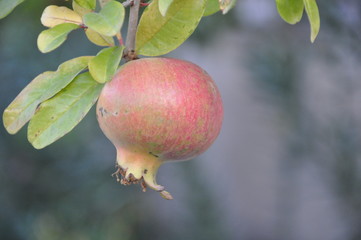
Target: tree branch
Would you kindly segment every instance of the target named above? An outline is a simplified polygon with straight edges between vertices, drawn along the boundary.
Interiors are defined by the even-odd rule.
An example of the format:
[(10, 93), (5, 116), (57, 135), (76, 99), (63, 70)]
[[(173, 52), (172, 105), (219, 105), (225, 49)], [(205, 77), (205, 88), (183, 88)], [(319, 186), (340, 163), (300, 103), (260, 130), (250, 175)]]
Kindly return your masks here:
[(137, 59), (137, 56), (135, 52), (135, 40), (138, 23), (139, 11), (141, 0), (134, 0), (132, 5), (130, 7), (130, 11), (128, 28), (126, 41), (125, 48), (125, 52), (124, 56), (127, 61)]
[(127, 7), (132, 5), (133, 1), (134, 0), (126, 0), (126, 1), (122, 3), (124, 7)]

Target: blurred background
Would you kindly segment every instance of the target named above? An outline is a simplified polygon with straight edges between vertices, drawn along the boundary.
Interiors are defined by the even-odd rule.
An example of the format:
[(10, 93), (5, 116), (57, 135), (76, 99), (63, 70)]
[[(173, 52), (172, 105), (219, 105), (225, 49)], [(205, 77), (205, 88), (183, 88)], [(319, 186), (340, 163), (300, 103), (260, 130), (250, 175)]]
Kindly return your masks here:
[[(203, 19), (199, 27), (187, 42), (167, 56), (189, 60), (203, 67), (216, 81), (224, 99), (225, 116), (222, 132), (211, 148), (197, 159), (190, 161), (163, 165), (158, 174), (158, 182), (167, 187), (175, 199), (171, 201), (164, 200), (154, 191), (141, 192), (140, 186), (120, 186), (111, 175), (115, 170), (115, 149), (100, 131), (96, 121), (94, 108), (88, 115), (70, 134), (43, 150), (35, 150), (27, 141), (25, 128), (16, 135), (9, 135), (1, 125), (0, 130), (0, 239), (9, 240), (97, 239), (122, 240), (154, 239), (227, 240), (361, 240), (361, 47), (361, 2), (357, 0), (338, 0), (318, 1), (321, 19), (321, 32), (313, 45), (309, 40), (309, 25), (305, 15), (300, 23), (293, 26), (287, 24), (278, 16), (274, 1), (266, 0), (239, 0), (237, 7), (224, 16), (219, 13)], [(1, 112), (32, 79), (44, 71), (53, 70), (62, 62), (81, 55), (94, 55), (101, 49), (88, 42), (81, 30), (71, 33), (67, 42), (50, 54), (41, 54), (36, 47), (36, 36), (44, 29), (39, 20), (43, 9), (50, 4), (70, 6), (70, 1), (27, 0), (6, 18), (0, 21), (0, 108)]]

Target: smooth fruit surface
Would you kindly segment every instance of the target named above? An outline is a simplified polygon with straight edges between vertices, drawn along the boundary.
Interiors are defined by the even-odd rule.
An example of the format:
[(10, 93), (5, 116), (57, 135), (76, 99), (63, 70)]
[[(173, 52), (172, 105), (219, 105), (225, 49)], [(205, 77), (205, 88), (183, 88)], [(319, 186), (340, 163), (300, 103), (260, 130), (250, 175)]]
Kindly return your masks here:
[(206, 72), (195, 64), (181, 60), (165, 58), (145, 58), (131, 61), (122, 66), (112, 80), (106, 84), (102, 91), (97, 104), (97, 116), (99, 124), (103, 132), (117, 148), (117, 163), (121, 169), (120, 173), (124, 176), (123, 183), (130, 183), (144, 180), (150, 187), (162, 192), (164, 188), (156, 184), (155, 175), (158, 168), (164, 161), (188, 160), (204, 152), (213, 142), (220, 132), (223, 116), (223, 109), (220, 94), (214, 82)]

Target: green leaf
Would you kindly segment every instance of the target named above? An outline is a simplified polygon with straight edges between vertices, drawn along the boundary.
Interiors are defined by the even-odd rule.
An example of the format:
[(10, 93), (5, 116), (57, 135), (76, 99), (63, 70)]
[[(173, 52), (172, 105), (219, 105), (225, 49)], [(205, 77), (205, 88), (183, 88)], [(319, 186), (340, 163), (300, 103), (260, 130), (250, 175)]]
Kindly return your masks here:
[(125, 12), (123, 5), (121, 3), (114, 1), (110, 1), (103, 7), (99, 13), (89, 13), (84, 15), (83, 19), (86, 26), (95, 31), (103, 35), (108, 36), (115, 36), (120, 30), (122, 26), (124, 18)]
[[(99, 0), (99, 1), (101, 8), (105, 6), (104, 5), (108, 3), (109, 1), (113, 1), (111, 0)], [(124, 2), (125, 0), (122, 1)]]
[(159, 10), (163, 17), (164, 16), (165, 16), (168, 9), (171, 4), (172, 4), (173, 0), (159, 0)]
[(208, 16), (213, 14), (219, 11), (220, 11), (220, 4), (218, 0), (208, 0), (206, 4), (205, 12), (204, 12), (203, 16)]
[(39, 49), (42, 53), (46, 53), (51, 51), (55, 49), (61, 45), (67, 38), (67, 35), (73, 30), (79, 28), (79, 26), (75, 24), (69, 23), (64, 23), (62, 24), (56, 25), (56, 26), (50, 29), (42, 31), (39, 35), (37, 40), (37, 44)]
[(158, 0), (154, 0), (145, 10), (140, 20), (136, 36), (136, 50), (138, 54), (149, 56), (157, 56), (165, 54), (175, 49), (185, 41), (193, 32), (196, 28), (201, 18), (202, 18), (205, 7), (206, 0), (174, 0), (172, 4), (169, 8), (164, 18), (159, 11), (158, 4)]
[(75, 2), (74, 0), (72, 3), (72, 7), (75, 12), (76, 12), (81, 16), (83, 16), (88, 13), (92, 12), (92, 10), (91, 9), (87, 9), (82, 7)]
[(93, 43), (99, 46), (114, 46), (114, 41), (113, 37), (105, 36), (100, 34), (96, 32), (89, 28), (85, 30), (86, 35), (89, 40)]
[(304, 5), (303, 0), (276, 0), (277, 9), (279, 13), (283, 20), (290, 24), (294, 24), (300, 21), (302, 17), (304, 8)]
[(54, 142), (72, 130), (85, 116), (96, 101), (103, 86), (93, 80), (90, 74), (87, 72), (78, 76), (65, 88), (52, 98), (42, 103), (29, 123), (28, 130), (28, 139), (33, 146), (37, 149), (43, 148)]
[(74, 2), (83, 8), (93, 10), (96, 8), (96, 0), (73, 0)]
[(57, 71), (51, 71), (45, 72), (39, 75), (28, 84), (4, 111), (3, 118), (3, 122), (6, 129), (10, 134), (14, 134), (24, 126), (31, 118), (34, 114), (37, 107), (40, 103), (52, 97), (71, 82), (75, 77), (77, 75), (86, 68), (91, 57), (87, 56), (75, 58), (65, 62), (58, 67)]
[(101, 50), (93, 59), (89, 61), (89, 69), (90, 73), (95, 80), (100, 83), (104, 83), (111, 80), (111, 79), (115, 73), (119, 65), (122, 55), (124, 48), (123, 46), (115, 46), (117, 47), (112, 47)]
[(320, 26), (320, 19), (318, 7), (316, 1), (317, 0), (303, 0), (305, 7), (306, 13), (307, 13), (311, 28), (311, 34), (310, 38), (311, 42), (315, 42), (314, 41), (317, 36), (319, 32)]
[(44, 26), (49, 27), (53, 27), (60, 24), (65, 23), (73, 23), (79, 25), (83, 24), (82, 23), (82, 17), (76, 12), (66, 7), (61, 7), (53, 5), (49, 5), (51, 6), (46, 7), (43, 12), (41, 18), (41, 22)]
[(24, 1), (25, 0), (0, 0), (0, 19), (4, 18), (5, 17), (10, 13), (12, 12), (15, 7)]
[(220, 8), (221, 9), (223, 14), (229, 13), (227, 12), (232, 9), (236, 4), (237, 0), (219, 0)]

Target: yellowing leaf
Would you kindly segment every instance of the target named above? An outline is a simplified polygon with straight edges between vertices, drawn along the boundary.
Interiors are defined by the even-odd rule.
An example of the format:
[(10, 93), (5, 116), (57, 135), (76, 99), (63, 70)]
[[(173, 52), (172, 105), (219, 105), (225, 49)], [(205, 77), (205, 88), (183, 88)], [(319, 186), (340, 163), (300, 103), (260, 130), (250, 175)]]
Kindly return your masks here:
[(173, 0), (159, 0), (159, 10), (163, 17), (164, 16), (165, 16), (168, 9), (171, 4), (172, 4)]
[(75, 58), (65, 62), (58, 67), (57, 71), (51, 71), (45, 72), (39, 75), (30, 82), (19, 94), (5, 110), (3, 114), (3, 122), (6, 129), (9, 133), (14, 134), (19, 130), (30, 120), (39, 104), (44, 101), (52, 97), (71, 82), (74, 78), (77, 75), (86, 68), (91, 57), (86, 56)]
[(72, 10), (66, 7), (61, 7), (53, 5), (50, 5), (44, 9), (43, 13), (41, 17), (41, 22), (44, 26), (49, 27), (53, 27), (60, 24), (65, 23), (71, 23), (79, 25), (83, 24), (82, 23), (82, 18), (79, 14)]
[(104, 5), (104, 6), (99, 13), (89, 13), (84, 15), (83, 19), (86, 26), (95, 31), (103, 35), (108, 36), (115, 36), (120, 30), (122, 26), (124, 18), (125, 12), (124, 8), (122, 4), (116, 1), (111, 1)]
[(39, 35), (37, 40), (37, 44), (39, 49), (42, 53), (46, 53), (51, 51), (55, 49), (61, 45), (66, 39), (68, 34), (73, 30), (74, 30), (80, 27), (79, 26), (75, 24), (69, 23), (65, 23), (57, 25), (56, 26), (50, 29), (42, 31)]
[(104, 83), (111, 80), (111, 79), (115, 73), (119, 65), (122, 55), (124, 48), (123, 46), (119, 47), (118, 46), (116, 47), (112, 47), (101, 50), (93, 59), (89, 61), (89, 69), (90, 73), (95, 80), (100, 83)]
[(4, 18), (5, 17), (18, 5), (24, 1), (25, 0), (0, 0), (0, 19)]
[(303, 0), (276, 0), (277, 9), (279, 13), (283, 20), (290, 24), (294, 24), (300, 21), (302, 17), (304, 8)]
[(138, 54), (149, 56), (158, 56), (169, 52), (175, 49), (185, 41), (194, 31), (203, 15), (205, 7), (206, 0), (174, 0), (168, 9), (166, 15), (163, 17), (159, 11), (158, 4), (158, 0), (154, 0), (145, 10), (140, 20), (136, 36), (136, 50)]
[(85, 116), (96, 101), (103, 86), (92, 79), (91, 75), (87, 72), (76, 77), (71, 83), (52, 98), (42, 103), (29, 123), (28, 130), (28, 139), (36, 149), (40, 149), (54, 142), (72, 130)]
[(86, 35), (89, 40), (93, 43), (99, 46), (114, 46), (114, 41), (113, 37), (105, 36), (98, 33), (93, 30), (88, 28), (88, 29), (85, 30)]
[(311, 34), (310, 38), (311, 42), (315, 42), (314, 41), (317, 36), (319, 32), (320, 26), (320, 19), (318, 7), (316, 1), (317, 0), (303, 0), (305, 7), (306, 13), (307, 13), (311, 28)]

